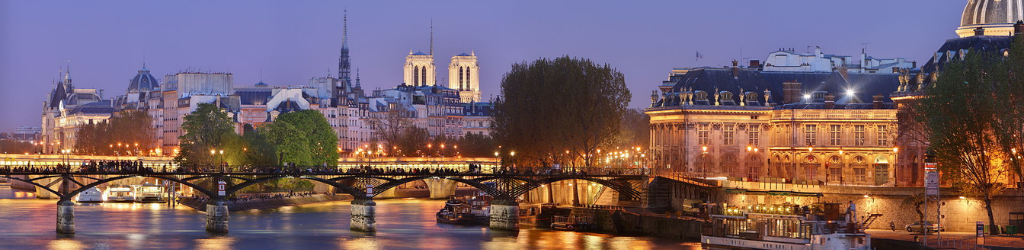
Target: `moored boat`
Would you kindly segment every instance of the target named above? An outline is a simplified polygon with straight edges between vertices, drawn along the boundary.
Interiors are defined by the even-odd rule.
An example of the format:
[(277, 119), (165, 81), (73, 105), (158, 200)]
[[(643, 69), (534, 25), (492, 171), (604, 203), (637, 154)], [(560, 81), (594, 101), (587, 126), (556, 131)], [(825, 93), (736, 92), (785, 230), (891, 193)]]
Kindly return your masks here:
[(103, 193), (103, 197), (105, 202), (134, 202), (135, 198), (133, 188), (129, 186), (125, 185), (110, 185)]
[(133, 185), (134, 191), (134, 201), (139, 202), (161, 202), (165, 201), (165, 191), (164, 187), (156, 184), (146, 183), (142, 185)]
[(81, 192), (76, 196), (76, 201), (80, 203), (98, 203), (103, 202), (103, 192), (96, 187), (92, 187)]
[(777, 206), (770, 209), (757, 209), (757, 213), (740, 209), (728, 209), (726, 215), (712, 215), (710, 224), (705, 227), (702, 233), (701, 242), (705, 249), (785, 249), (789, 250), (818, 249), (866, 250), (870, 249), (871, 242), (870, 235), (862, 232), (856, 222), (849, 222), (839, 219), (827, 220), (826, 217), (838, 217), (795, 211), (787, 206)]
[(473, 197), (470, 199), (462, 199), (452, 198), (445, 202), (445, 206), (436, 213), (436, 219), (438, 223), (458, 225), (489, 225), (489, 203), (485, 198), (479, 197)]

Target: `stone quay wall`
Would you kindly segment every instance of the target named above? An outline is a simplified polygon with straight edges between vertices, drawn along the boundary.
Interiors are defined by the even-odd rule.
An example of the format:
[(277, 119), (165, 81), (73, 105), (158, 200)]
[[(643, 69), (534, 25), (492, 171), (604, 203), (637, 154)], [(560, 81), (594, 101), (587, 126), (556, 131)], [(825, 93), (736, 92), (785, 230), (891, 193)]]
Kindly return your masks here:
[(584, 210), (580, 212), (592, 216), (599, 232), (614, 234), (651, 236), (668, 238), (683, 239), (699, 239), (701, 235), (701, 229), (703, 221), (690, 218), (667, 217), (662, 215), (643, 215), (620, 210), (597, 209), (581, 208), (574, 208)]
[[(821, 202), (840, 203), (844, 212), (850, 200), (856, 205), (859, 221), (870, 214), (883, 214), (868, 228), (875, 229), (889, 229), (890, 222), (894, 223), (899, 231), (920, 218), (915, 206), (907, 201), (914, 195), (923, 193), (923, 188), (831, 186), (815, 186), (811, 187), (790, 187), (788, 191), (821, 193), (823, 197), (806, 197), (783, 195), (726, 194), (723, 202), (731, 206), (741, 206), (761, 204), (779, 204), (787, 202), (795, 204), (809, 204)], [(943, 216), (938, 222), (948, 231), (973, 231), (978, 221), (988, 224), (988, 217), (983, 200), (977, 197), (964, 196), (950, 188), (943, 188), (941, 192), (940, 211)], [(1009, 189), (993, 198), (993, 213), (996, 225), (1009, 225), (1009, 212), (1024, 212), (1024, 191), (1017, 189)], [(936, 203), (932, 200), (925, 211), (925, 220), (936, 221)]]
[[(345, 201), (353, 199), (351, 195), (343, 194), (336, 194), (332, 195), (322, 194), (316, 194), (312, 195), (287, 197), (278, 199), (255, 199), (244, 201), (226, 201), (229, 211), (236, 211), (252, 209), (268, 209), (289, 206), (309, 204), (322, 202), (337, 201)], [(207, 201), (188, 198), (181, 198), (178, 203), (201, 211), (205, 211)]]

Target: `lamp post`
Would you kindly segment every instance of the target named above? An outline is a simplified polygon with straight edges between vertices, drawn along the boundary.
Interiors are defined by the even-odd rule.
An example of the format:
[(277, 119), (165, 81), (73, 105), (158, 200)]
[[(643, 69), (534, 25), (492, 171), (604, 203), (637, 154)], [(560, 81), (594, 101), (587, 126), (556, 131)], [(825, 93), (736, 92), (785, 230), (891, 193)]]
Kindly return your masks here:
[(839, 151), (840, 163), (840, 169), (839, 173), (840, 185), (845, 185), (844, 178), (844, 173), (846, 168), (845, 165), (845, 159), (844, 152), (841, 147)]
[(512, 151), (510, 153), (510, 160), (512, 164), (512, 169), (515, 170), (516, 168), (514, 157), (515, 153), (516, 152)]
[(706, 163), (707, 163), (706, 159), (708, 147), (706, 146), (702, 146), (702, 174), (704, 179), (707, 179), (707, 172)]
[[(812, 172), (810, 173), (808, 173), (808, 181), (813, 181), (813, 178), (817, 177), (815, 176), (817, 175)], [(814, 151), (813, 145), (810, 145), (808, 148), (809, 156), (813, 156), (813, 149)], [(806, 171), (809, 172), (811, 171)], [(810, 170), (809, 168), (808, 170)]]
[[(499, 152), (495, 151), (494, 153), (495, 159), (495, 167), (494, 169), (497, 169), (499, 167), (500, 163)], [(493, 168), (492, 171), (493, 172)]]
[(899, 149), (898, 146), (894, 146), (893, 149), (893, 156), (894, 154), (893, 161), (893, 181), (894, 187), (898, 187), (898, 179), (897, 175), (898, 163), (898, 153)]

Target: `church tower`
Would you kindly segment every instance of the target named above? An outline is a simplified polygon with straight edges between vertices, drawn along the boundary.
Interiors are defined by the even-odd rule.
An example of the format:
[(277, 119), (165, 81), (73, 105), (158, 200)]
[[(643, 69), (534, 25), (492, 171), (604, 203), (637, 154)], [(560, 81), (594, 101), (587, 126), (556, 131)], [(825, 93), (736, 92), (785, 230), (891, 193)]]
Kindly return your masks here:
[(413, 86), (436, 86), (436, 70), (433, 55), (433, 29), (431, 23), (430, 48), (430, 53), (426, 54), (422, 52), (413, 53), (412, 51), (407, 55), (404, 67), (404, 83)]
[(347, 35), (347, 10), (345, 10), (343, 20), (343, 33), (342, 44), (339, 61), (338, 78), (341, 85), (338, 89), (344, 92), (351, 89), (351, 67)]
[(463, 103), (469, 103), (473, 101), (480, 101), (479, 76), (479, 67), (477, 58), (474, 51), (469, 54), (463, 53), (452, 57), (449, 69), (448, 88), (459, 90), (460, 100)]

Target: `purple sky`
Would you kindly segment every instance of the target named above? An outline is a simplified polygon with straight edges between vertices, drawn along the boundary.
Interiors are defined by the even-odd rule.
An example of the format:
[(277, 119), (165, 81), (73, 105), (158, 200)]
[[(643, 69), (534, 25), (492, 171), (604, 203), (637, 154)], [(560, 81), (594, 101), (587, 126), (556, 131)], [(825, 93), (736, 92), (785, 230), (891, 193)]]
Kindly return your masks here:
[(144, 60), (158, 79), (187, 68), (233, 72), (236, 85), (258, 83), (262, 67), (264, 81), (273, 85), (303, 85), (310, 78), (336, 72), (342, 33), (342, 10), (348, 8), (350, 45), (353, 68), (360, 68), (364, 88), (389, 88), (401, 83), (404, 58), (410, 50), (429, 51), (429, 23), (432, 18), (435, 28), (435, 58), (439, 76), (446, 76), (449, 58), (456, 53), (475, 51), (480, 60), (483, 97), (498, 95), (500, 79), (513, 63), (545, 57), (568, 55), (610, 64), (623, 72), (634, 97), (630, 107), (647, 107), (650, 94), (673, 67), (695, 66), (695, 50), (704, 54), (699, 66), (724, 66), (732, 60), (764, 59), (768, 53), (782, 47), (805, 51), (808, 46), (821, 46), (825, 53), (858, 56), (863, 43), (868, 43), (868, 54), (880, 58), (902, 57), (922, 63), (947, 39), (954, 38), (965, 0), (868, 0), (846, 1), (799, 0), (767, 1), (289, 1), (0, 1), (0, 132), (9, 132), (22, 125), (40, 126), (41, 104), (63, 62), (70, 59), (76, 87), (105, 89), (105, 99), (123, 93)]

